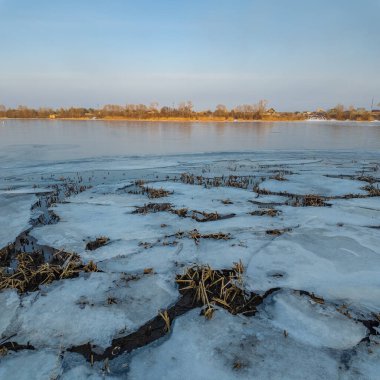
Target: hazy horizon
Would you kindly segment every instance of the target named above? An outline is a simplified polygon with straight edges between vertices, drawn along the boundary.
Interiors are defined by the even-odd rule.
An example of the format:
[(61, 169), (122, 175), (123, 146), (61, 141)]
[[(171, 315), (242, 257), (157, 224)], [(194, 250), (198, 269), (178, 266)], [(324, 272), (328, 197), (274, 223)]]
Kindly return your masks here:
[(0, 0), (1, 30), (2, 35), (0, 69), (0, 103), (8, 107), (14, 107), (21, 104), (33, 107), (85, 106), (97, 107), (110, 103), (121, 104), (158, 102), (161, 106), (191, 100), (197, 109), (214, 108), (219, 102), (230, 108), (239, 104), (251, 104), (267, 98), (270, 107), (285, 111), (292, 111), (331, 107), (338, 103), (369, 108), (373, 97), (376, 103), (380, 102), (380, 25), (377, 19), (380, 12), (380, 0), (348, 1), (341, 0), (310, 2), (298, 0), (241, 1), (231, 2), (224, 0), (181, 2), (170, 0), (155, 2), (151, 0), (135, 1), (52, 1)]

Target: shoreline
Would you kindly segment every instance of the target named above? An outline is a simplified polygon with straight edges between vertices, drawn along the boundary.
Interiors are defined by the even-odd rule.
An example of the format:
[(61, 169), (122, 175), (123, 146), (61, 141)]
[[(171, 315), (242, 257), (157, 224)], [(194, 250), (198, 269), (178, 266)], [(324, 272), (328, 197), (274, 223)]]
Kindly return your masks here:
[(344, 120), (328, 119), (324, 120), (302, 119), (261, 119), (245, 120), (239, 119), (235, 120), (229, 119), (230, 120), (210, 119), (197, 119), (175, 118), (149, 119), (142, 119), (120, 118), (95, 118), (97, 119), (89, 118), (5, 118), (0, 118), (1, 121), (12, 120), (23, 120), (27, 121), (34, 120), (63, 121), (90, 121), (94, 122), (98, 121), (109, 122), (147, 122), (156, 123), (160, 122), (167, 123), (218, 123), (222, 124), (229, 123), (261, 123), (296, 122), (305, 122), (309, 121), (318, 122), (353, 122), (357, 123), (370, 122), (380, 122), (380, 120), (372, 119), (374, 120)]

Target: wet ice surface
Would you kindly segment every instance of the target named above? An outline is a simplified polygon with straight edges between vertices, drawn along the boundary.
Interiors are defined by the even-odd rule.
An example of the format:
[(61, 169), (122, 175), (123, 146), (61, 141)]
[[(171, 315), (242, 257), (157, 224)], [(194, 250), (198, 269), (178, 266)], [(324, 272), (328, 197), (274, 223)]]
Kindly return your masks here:
[[(35, 165), (27, 170), (21, 165), (7, 165), (0, 178), (0, 248), (13, 241), (19, 233), (31, 226), (30, 219), (35, 216), (31, 208), (40, 195), (68, 179), (92, 186), (78, 194), (72, 194), (49, 208), (61, 219), (55, 224), (34, 226), (30, 232), (39, 244), (78, 253), (85, 264), (94, 261), (102, 272), (81, 274), (76, 278), (58, 281), (42, 286), (40, 290), (21, 295), (9, 290), (0, 292), (0, 342), (10, 337), (13, 342), (33, 345), (35, 350), (10, 351), (0, 359), (0, 379), (48, 379), (57, 375), (67, 379), (103, 378), (158, 379), (190, 378), (231, 379), (238, 378), (283, 379), (325, 378), (376, 379), (379, 371), (379, 343), (360, 320), (374, 320), (380, 311), (380, 197), (366, 197), (368, 183), (358, 178), (363, 175), (372, 177), (374, 188), (380, 185), (380, 155), (373, 153), (336, 152), (272, 153), (258, 153), (189, 155), (160, 158), (121, 158)], [(101, 361), (91, 366), (81, 355), (68, 352), (69, 347), (90, 343), (100, 352), (109, 347), (113, 339), (130, 334), (176, 302), (180, 296), (174, 278), (191, 265), (209, 265), (215, 269), (228, 269), (240, 260), (244, 263), (244, 288), (262, 294), (272, 288), (281, 288), (265, 299), (254, 317), (234, 316), (220, 308), (209, 322), (195, 309), (175, 319), (170, 333), (151, 344), (115, 358), (105, 366)], [(307, 194), (317, 194), (328, 198), (328, 207), (294, 207), (293, 199)], [(147, 187), (169, 191), (168, 197), (149, 198), (133, 181), (144, 179)], [(201, 234), (229, 233), (230, 240), (201, 239), (197, 242), (186, 234), (196, 228)], [(151, 203), (170, 203), (170, 210), (135, 214), (135, 209)], [(220, 220), (200, 222), (191, 217), (193, 211), (219, 214)], [(102, 236), (110, 238), (107, 244), (93, 251), (86, 250), (86, 243)], [(180, 182), (181, 172), (203, 177), (201, 184)], [(247, 187), (225, 186), (224, 179), (233, 175)], [(277, 215), (257, 215), (261, 210), (276, 209)], [(187, 217), (180, 217), (171, 210), (188, 209)], [(276, 194), (257, 194), (255, 186)], [(267, 234), (271, 230), (279, 230), (281, 234)], [(223, 177), (218, 185), (212, 180)]]

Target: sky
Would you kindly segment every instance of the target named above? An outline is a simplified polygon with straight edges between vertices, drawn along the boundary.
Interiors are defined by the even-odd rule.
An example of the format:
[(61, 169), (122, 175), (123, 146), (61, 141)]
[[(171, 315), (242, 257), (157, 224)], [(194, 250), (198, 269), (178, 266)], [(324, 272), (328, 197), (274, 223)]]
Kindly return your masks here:
[(133, 104), (158, 102), (161, 106), (191, 100), (198, 110), (213, 108), (218, 104), (224, 104), (229, 108), (241, 104), (253, 104), (262, 99), (268, 100), (270, 106), (283, 111), (297, 111), (332, 107), (338, 103), (369, 108), (373, 97), (376, 103), (380, 102), (380, 0), (39, 0), (0, 0), (0, 103), (10, 108), (18, 105), (60, 107), (76, 106), (97, 107), (106, 104)]

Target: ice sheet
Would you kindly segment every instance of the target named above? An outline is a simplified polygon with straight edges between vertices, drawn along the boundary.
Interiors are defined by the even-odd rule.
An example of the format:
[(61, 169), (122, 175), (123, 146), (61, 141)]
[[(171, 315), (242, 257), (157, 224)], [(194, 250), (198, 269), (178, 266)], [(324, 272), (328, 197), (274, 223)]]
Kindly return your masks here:
[[(89, 342), (104, 348), (108, 346), (113, 338), (122, 333), (127, 334), (132, 332), (145, 322), (157, 315), (158, 309), (166, 307), (175, 301), (178, 295), (172, 283), (168, 283), (165, 279), (154, 275), (149, 275), (140, 279), (129, 281), (123, 280), (123, 276), (100, 273), (92, 273), (90, 276), (67, 280), (49, 285), (42, 294), (31, 294), (23, 299), (21, 309), (13, 325), (14, 331), (17, 335), (17, 342), (29, 343), (37, 347), (67, 347), (84, 344)], [(108, 299), (114, 299), (116, 303), (110, 303)]]
[(21, 232), (29, 227), (29, 222), (31, 215), (31, 205), (36, 202), (37, 198), (34, 194), (0, 194), (0, 248), (2, 248), (13, 241)]

